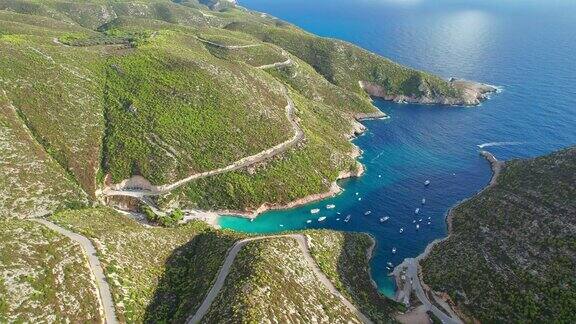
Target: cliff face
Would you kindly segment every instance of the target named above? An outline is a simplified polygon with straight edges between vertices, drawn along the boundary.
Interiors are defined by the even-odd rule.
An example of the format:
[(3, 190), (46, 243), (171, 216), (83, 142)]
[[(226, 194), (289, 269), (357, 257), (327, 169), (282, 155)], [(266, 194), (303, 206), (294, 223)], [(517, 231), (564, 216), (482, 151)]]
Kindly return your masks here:
[(574, 322), (576, 318), (576, 280), (574, 274), (576, 267), (576, 147), (530, 160), (514, 160), (505, 163), (494, 184), (477, 195), (452, 210), (452, 230), (449, 238), (435, 246), (428, 257), (421, 262), (424, 281), (436, 291), (446, 293), (464, 315), (482, 322), (531, 322), (535, 323), (560, 322)]
[(423, 81), (418, 87), (420, 94), (405, 95), (392, 94), (382, 86), (368, 81), (359, 81), (359, 85), (365, 92), (371, 96), (399, 103), (438, 104), (445, 105), (477, 105), (481, 102), (487, 99), (489, 94), (497, 91), (496, 87), (472, 81), (451, 79), (448, 86), (456, 90), (457, 96), (450, 96), (442, 94), (435, 94)]

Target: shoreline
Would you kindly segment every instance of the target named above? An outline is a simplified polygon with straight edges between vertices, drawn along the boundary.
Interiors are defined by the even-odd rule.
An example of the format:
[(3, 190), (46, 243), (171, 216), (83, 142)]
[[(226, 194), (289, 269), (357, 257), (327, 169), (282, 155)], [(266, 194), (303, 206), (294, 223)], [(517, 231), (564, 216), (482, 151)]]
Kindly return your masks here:
[[(505, 163), (505, 162), (497, 160), (493, 154), (485, 150), (483, 150), (478, 153), (489, 162), (492, 174), (489, 182), (486, 186), (470, 197), (464, 199), (459, 201), (450, 208), (446, 213), (445, 220), (447, 224), (448, 232), (445, 237), (434, 240), (428, 244), (423, 252), (413, 258), (407, 258), (401, 263), (395, 267), (391, 275), (393, 276), (397, 287), (406, 285), (404, 275), (410, 266), (415, 264), (418, 278), (425, 293), (433, 296), (436, 303), (440, 304), (437, 300), (436, 294), (423, 280), (421, 273), (420, 261), (426, 258), (432, 250), (437, 245), (451, 237), (453, 231), (452, 224), (455, 209), (462, 204), (474, 198), (495, 185)], [(405, 298), (405, 291), (397, 289), (394, 299), (400, 302)], [(450, 306), (447, 310), (451, 315), (460, 314), (459, 311), (454, 309)], [(451, 304), (439, 297), (445, 303), (449, 305)], [(411, 293), (412, 289), (408, 292)]]
[[(364, 153), (357, 145), (353, 144), (353, 149), (349, 156), (356, 161), (356, 171), (341, 171), (335, 181), (333, 181), (327, 191), (313, 194), (300, 198), (291, 201), (283, 204), (276, 204), (264, 203), (254, 210), (212, 210), (204, 212), (217, 214), (219, 216), (213, 221), (217, 226), (220, 216), (231, 217), (238, 217), (250, 219), (255, 219), (262, 213), (273, 210), (286, 210), (303, 206), (304, 205), (337, 196), (345, 190), (338, 185), (338, 181), (352, 178), (361, 177), (365, 172), (365, 166), (357, 159)], [(362, 124), (362, 121), (391, 118), (375, 106), (373, 106), (377, 111), (370, 113), (358, 113), (353, 116), (352, 127), (350, 134), (348, 135), (350, 142), (366, 131), (367, 127)]]

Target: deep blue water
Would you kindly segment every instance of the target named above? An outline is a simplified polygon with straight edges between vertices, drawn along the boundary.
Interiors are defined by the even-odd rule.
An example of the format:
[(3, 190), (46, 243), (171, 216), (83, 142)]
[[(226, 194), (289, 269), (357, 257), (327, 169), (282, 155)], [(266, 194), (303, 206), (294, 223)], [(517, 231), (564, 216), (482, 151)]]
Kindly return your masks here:
[[(317, 34), (346, 40), (408, 66), (432, 72), (444, 77), (455, 76), (484, 82), (502, 87), (503, 91), (477, 108), (404, 105), (376, 101), (377, 106), (390, 115), (391, 119), (365, 122), (369, 132), (354, 141), (365, 151), (361, 160), (368, 169), (364, 177), (339, 183), (346, 191), (337, 197), (292, 210), (267, 212), (252, 222), (240, 218), (226, 217), (221, 219), (221, 226), (249, 232), (275, 232), (289, 229), (318, 228), (369, 232), (376, 237), (378, 244), (372, 266), (373, 275), (381, 291), (391, 296), (395, 286), (388, 276), (385, 262), (399, 263), (406, 257), (417, 256), (431, 240), (446, 236), (445, 214), (448, 209), (462, 199), (472, 195), (486, 185), (490, 177), (489, 165), (478, 153), (480, 144), (493, 142), (509, 144), (484, 147), (501, 159), (532, 157), (576, 144), (576, 1), (477, 0), (244, 0), (240, 4), (252, 9), (269, 13)], [(321, 208), (321, 213), (314, 215), (310, 214), (311, 208)], [(388, 215), (391, 219), (382, 224), (377, 219)], [(341, 220), (348, 214), (352, 215), (350, 222), (345, 223)], [(326, 204), (336, 204), (336, 209), (326, 210)], [(317, 222), (318, 216), (328, 216), (324, 222)], [(432, 182), (427, 188), (422, 184), (427, 178)], [(420, 206), (420, 215), (415, 215), (414, 210)], [(423, 196), (428, 201), (421, 207)], [(416, 230), (414, 220), (421, 226)]]

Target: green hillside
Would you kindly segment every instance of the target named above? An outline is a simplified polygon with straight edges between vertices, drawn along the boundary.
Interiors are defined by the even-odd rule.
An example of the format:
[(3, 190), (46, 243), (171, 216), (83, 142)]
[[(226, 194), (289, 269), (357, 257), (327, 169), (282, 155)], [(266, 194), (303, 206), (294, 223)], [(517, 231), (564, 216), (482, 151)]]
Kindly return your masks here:
[(567, 323), (576, 321), (576, 278), (574, 274), (576, 260), (576, 147), (530, 160), (514, 160), (506, 163), (503, 172), (497, 179), (497, 184), (453, 209), (453, 232), (449, 238), (434, 248), (429, 257), (422, 262), (424, 281), (437, 291), (446, 292), (469, 321), (474, 318), (482, 322), (530, 322), (534, 323), (561, 322)]
[[(344, 42), (317, 37), (276, 19), (222, 2), (206, 1), (68, 1), (0, 0), (0, 55), (11, 59), (0, 61), (1, 109), (13, 108), (19, 118), (10, 121), (10, 133), (29, 131), (35, 151), (22, 151), (13, 157), (19, 159), (31, 154), (44, 171), (26, 176), (26, 165), (17, 166), (17, 172), (31, 184), (43, 187), (43, 191), (11, 191), (4, 200), (23, 198), (40, 211), (50, 212), (69, 201), (86, 203), (86, 197), (93, 201), (104, 184), (118, 183), (135, 175), (141, 175), (153, 185), (169, 184), (190, 175), (223, 167), (286, 141), (293, 135), (285, 110), (288, 100), (283, 91), (295, 102), (296, 116), (306, 138), (285, 152), (244, 169), (190, 182), (159, 200), (160, 204), (219, 209), (254, 209), (265, 203), (283, 203), (328, 189), (339, 173), (355, 167), (348, 138), (356, 127), (354, 117), (378, 112), (357, 82), (368, 81), (385, 88), (388, 94), (419, 98), (449, 98), (464, 103), (460, 92), (448, 82), (431, 75), (404, 67)], [(0, 182), (12, 181), (7, 169), (1, 169)], [(14, 205), (2, 202), (0, 212), (5, 216)], [(79, 186), (83, 191), (63, 199), (59, 193), (77, 191)], [(7, 144), (0, 147), (3, 154), (12, 148)], [(46, 178), (46, 171), (55, 175)], [(37, 199), (45, 194), (46, 200)]]

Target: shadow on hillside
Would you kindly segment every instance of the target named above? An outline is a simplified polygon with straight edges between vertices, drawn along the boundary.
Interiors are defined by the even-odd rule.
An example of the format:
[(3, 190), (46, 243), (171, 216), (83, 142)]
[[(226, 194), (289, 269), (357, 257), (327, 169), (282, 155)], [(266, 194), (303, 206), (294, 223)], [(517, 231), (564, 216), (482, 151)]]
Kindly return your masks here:
[(194, 236), (190, 241), (175, 249), (165, 263), (165, 271), (160, 279), (151, 303), (147, 307), (144, 318), (144, 323), (184, 323), (187, 317), (194, 312), (201, 303), (211, 286), (230, 246), (236, 241), (237, 237), (229, 234), (209, 229)]
[(393, 314), (402, 309), (402, 305), (388, 298), (379, 292), (373, 283), (371, 278), (367, 250), (372, 244), (368, 235), (359, 233), (343, 232), (344, 238), (344, 247), (339, 257), (338, 262), (337, 269), (340, 280), (346, 287), (352, 303), (357, 306), (362, 313), (367, 316), (376, 323), (387, 323), (393, 321)]

